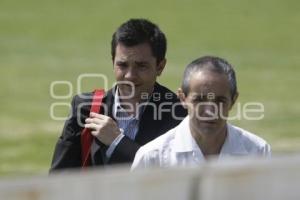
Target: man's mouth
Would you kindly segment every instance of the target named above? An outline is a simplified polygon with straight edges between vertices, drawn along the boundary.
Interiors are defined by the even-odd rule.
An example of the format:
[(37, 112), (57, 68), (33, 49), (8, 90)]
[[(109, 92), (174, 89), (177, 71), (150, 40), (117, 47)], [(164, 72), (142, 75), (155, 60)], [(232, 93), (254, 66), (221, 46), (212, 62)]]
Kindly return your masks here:
[(215, 120), (201, 120), (201, 123), (210, 124), (215, 124), (218, 122)]
[(133, 84), (134, 88), (139, 88), (141, 85), (142, 84)]
[(130, 88), (134, 88), (142, 86), (140, 85), (142, 84), (137, 84), (131, 83), (133, 84), (122, 84), (121, 87)]

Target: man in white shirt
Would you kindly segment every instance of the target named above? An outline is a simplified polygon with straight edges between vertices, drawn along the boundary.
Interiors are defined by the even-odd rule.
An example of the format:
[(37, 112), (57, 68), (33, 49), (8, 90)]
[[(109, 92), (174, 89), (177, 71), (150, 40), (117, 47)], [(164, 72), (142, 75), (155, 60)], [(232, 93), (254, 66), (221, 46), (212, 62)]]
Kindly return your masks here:
[(270, 145), (266, 143), (263, 139), (247, 131), (227, 123), (227, 118), (230, 110), (233, 106), (238, 96), (236, 80), (234, 69), (228, 62), (221, 58), (210, 56), (206, 56), (197, 59), (188, 65), (185, 69), (182, 86), (177, 92), (184, 107), (188, 109), (188, 116), (177, 126), (161, 136), (141, 147), (136, 154), (132, 167), (132, 170), (139, 168), (146, 168), (155, 166), (164, 167), (187, 166), (196, 165), (206, 160), (207, 156), (218, 156), (219, 159), (228, 156), (262, 156), (267, 157), (271, 155)]

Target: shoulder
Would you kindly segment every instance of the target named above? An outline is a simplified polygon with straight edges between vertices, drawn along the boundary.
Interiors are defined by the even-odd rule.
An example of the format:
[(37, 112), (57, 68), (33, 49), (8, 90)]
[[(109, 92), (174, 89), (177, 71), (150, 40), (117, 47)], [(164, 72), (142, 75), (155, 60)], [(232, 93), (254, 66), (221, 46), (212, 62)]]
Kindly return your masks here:
[(160, 136), (146, 144), (142, 146), (139, 150), (142, 154), (150, 154), (155, 151), (161, 152), (164, 149), (168, 147), (173, 139), (174, 139), (176, 130), (175, 132), (176, 127), (175, 127), (164, 134)]
[(141, 147), (140, 147), (135, 156), (134, 161), (132, 165), (132, 170), (143, 168), (147, 168), (151, 167), (160, 166), (164, 156), (164, 152), (170, 148), (175, 136), (175, 128), (173, 128), (166, 133), (160, 136), (148, 143)]
[[(163, 109), (167, 109), (171, 112), (165, 113), (164, 111), (163, 115), (169, 115), (173, 117), (174, 116), (179, 118), (180, 120), (178, 121), (181, 121), (183, 117), (184, 117), (187, 115), (187, 111), (182, 105), (177, 95), (169, 89), (157, 83), (155, 83), (154, 91), (153, 92), (151, 101), (152, 101), (158, 105), (159, 105), (159, 108)], [(166, 120), (168, 117), (169, 116), (165, 116)]]
[[(79, 117), (81, 121), (85, 119), (85, 118), (89, 116), (90, 111), (93, 99), (94, 93), (95, 92), (87, 92), (85, 93), (81, 93), (74, 96), (73, 96), (71, 104), (71, 108), (72, 118), (77, 118)], [(111, 102), (113, 97), (113, 94), (112, 89), (108, 91), (107, 91), (104, 96), (102, 101), (101, 106), (105, 108), (104, 110), (107, 112), (108, 108), (106, 108), (107, 106), (106, 107), (107, 102)]]
[(86, 93), (76, 94), (73, 98), (72, 103), (74, 103), (74, 105), (77, 105), (81, 103), (85, 103), (85, 102), (87, 103), (92, 101), (93, 96), (93, 92), (90, 92)]
[(252, 152), (257, 151), (263, 153), (263, 152), (266, 153), (270, 152), (270, 145), (262, 138), (246, 130), (236, 126), (231, 125), (227, 125), (229, 126), (229, 129), (234, 136), (238, 143), (242, 144), (246, 149), (248, 152)]
[(176, 94), (172, 91), (166, 87), (156, 82), (154, 86), (153, 97), (154, 101), (159, 99), (161, 101), (171, 101), (169, 102), (175, 101), (179, 101), (179, 99), (178, 99)]
[[(93, 97), (95, 92), (94, 91), (92, 92), (81, 93), (74, 96), (72, 101), (76, 104), (75, 105), (79, 104), (80, 103), (88, 103), (92, 102)], [(114, 92), (113, 89), (109, 89), (111, 90), (106, 91), (103, 98), (103, 101), (106, 101), (106, 99), (111, 97), (111, 95), (112, 97)]]
[[(85, 93), (81, 93), (74, 96), (72, 100), (72, 107), (88, 109), (88, 111), (90, 107), (93, 99), (94, 93), (95, 92), (87, 92)], [(105, 93), (102, 102), (112, 101), (109, 99), (113, 98), (113, 89), (111, 89), (106, 92)]]

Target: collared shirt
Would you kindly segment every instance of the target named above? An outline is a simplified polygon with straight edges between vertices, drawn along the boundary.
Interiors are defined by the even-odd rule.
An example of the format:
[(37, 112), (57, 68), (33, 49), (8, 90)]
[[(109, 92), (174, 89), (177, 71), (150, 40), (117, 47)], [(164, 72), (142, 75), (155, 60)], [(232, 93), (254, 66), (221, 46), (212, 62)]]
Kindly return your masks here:
[[(189, 117), (187, 116), (179, 125), (161, 136), (141, 147), (136, 154), (134, 161), (132, 165), (132, 170), (140, 168), (159, 167), (193, 166), (198, 165), (206, 160), (201, 150), (192, 136), (189, 126)], [(225, 157), (240, 156), (262, 156), (269, 157), (271, 154), (270, 145), (266, 143), (263, 139), (247, 131), (227, 123), (227, 135), (224, 143), (218, 156), (219, 160)]]
[(106, 157), (110, 158), (114, 150), (124, 136), (126, 136), (133, 140), (134, 140), (138, 131), (139, 122), (142, 114), (145, 107), (145, 104), (141, 104), (138, 108), (136, 115), (129, 115), (126, 111), (122, 106), (120, 99), (119, 93), (117, 87), (115, 94), (114, 102), (113, 107), (113, 115), (116, 121), (121, 132), (121, 134), (116, 138), (115, 139), (109, 147), (106, 152)]

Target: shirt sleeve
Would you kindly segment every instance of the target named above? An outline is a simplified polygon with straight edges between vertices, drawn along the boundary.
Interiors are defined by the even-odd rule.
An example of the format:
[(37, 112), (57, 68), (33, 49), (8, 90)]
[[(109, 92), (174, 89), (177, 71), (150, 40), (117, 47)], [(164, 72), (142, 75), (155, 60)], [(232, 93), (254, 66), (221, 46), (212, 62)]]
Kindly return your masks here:
[[(149, 149), (149, 145), (148, 147), (146, 143), (146, 145), (142, 146), (137, 152), (134, 159), (133, 163), (131, 167), (131, 171), (133, 171), (143, 169), (153, 168), (164, 167), (163, 163), (161, 161), (161, 157), (158, 149)], [(166, 156), (166, 160), (168, 160), (168, 158), (170, 157)]]
[(134, 160), (131, 167), (131, 171), (134, 171), (138, 169), (143, 169), (147, 168), (146, 155), (144, 151), (143, 152), (143, 147), (141, 147), (137, 152), (134, 158)]
[(123, 132), (124, 132), (123, 129), (120, 129), (121, 133), (122, 134), (118, 135), (119, 136), (115, 138), (115, 139), (110, 145), (106, 152), (106, 157), (109, 159), (113, 153), (115, 149), (120, 142), (123, 138), (125, 136)]
[(272, 157), (271, 156), (271, 146), (269, 144), (265, 144), (265, 145), (262, 151), (262, 155), (268, 158)]

